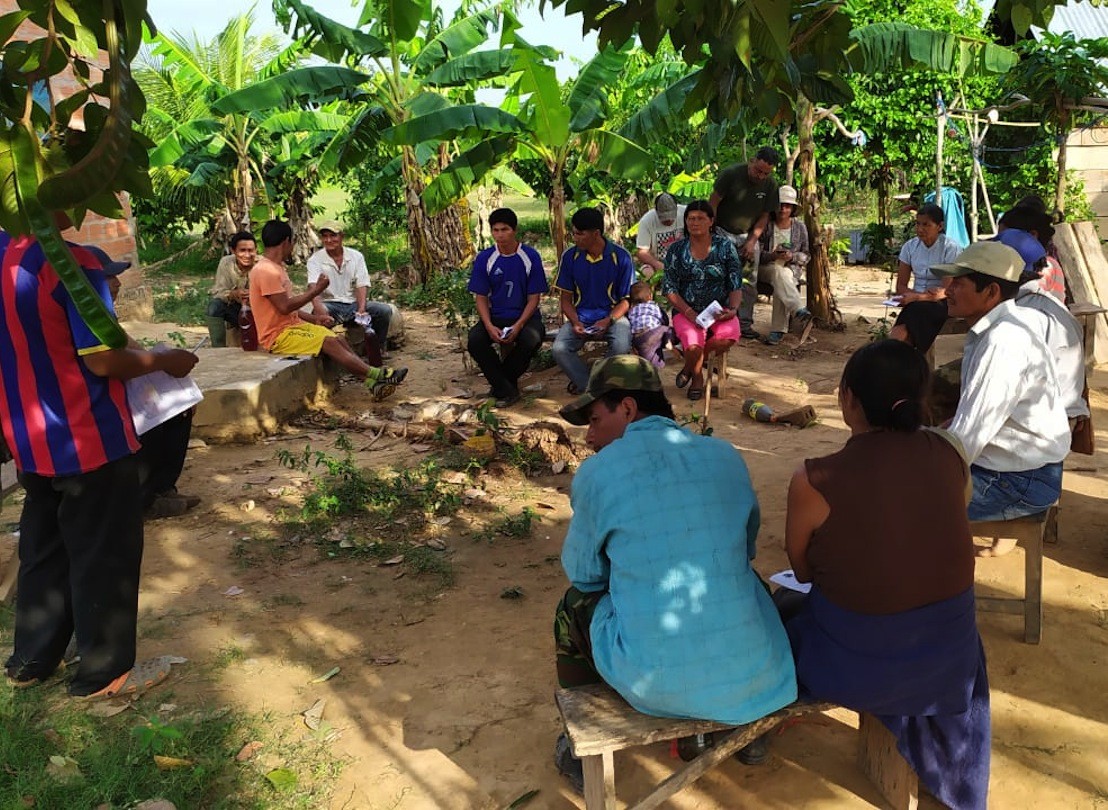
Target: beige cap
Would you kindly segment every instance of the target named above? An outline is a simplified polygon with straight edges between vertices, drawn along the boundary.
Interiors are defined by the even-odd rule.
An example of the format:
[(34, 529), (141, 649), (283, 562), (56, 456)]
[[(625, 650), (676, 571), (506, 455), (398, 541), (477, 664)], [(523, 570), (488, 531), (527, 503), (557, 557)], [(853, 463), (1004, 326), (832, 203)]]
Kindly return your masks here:
[(335, 220), (327, 220), (316, 226), (316, 230), (321, 233), (324, 231), (330, 231), (337, 234), (341, 234), (345, 232), (342, 224)]
[(779, 189), (779, 203), (797, 205), (798, 203), (798, 195), (796, 190), (794, 187), (787, 185), (782, 185)]
[(931, 272), (937, 275), (954, 277), (967, 275), (971, 273), (979, 273), (1005, 281), (1018, 282), (1024, 269), (1024, 260), (1016, 250), (1002, 243), (993, 241), (985, 241), (972, 244), (960, 253), (952, 263), (934, 265), (930, 268)]

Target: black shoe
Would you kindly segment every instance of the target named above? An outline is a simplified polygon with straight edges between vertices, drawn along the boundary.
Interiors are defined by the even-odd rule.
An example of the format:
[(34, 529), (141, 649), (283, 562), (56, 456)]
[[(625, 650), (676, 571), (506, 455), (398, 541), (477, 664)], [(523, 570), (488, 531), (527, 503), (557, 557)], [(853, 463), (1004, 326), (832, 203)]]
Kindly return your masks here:
[(571, 748), (566, 734), (562, 733), (558, 737), (555, 748), (554, 762), (559, 773), (567, 779), (576, 793), (580, 795), (584, 795), (584, 787), (583, 766), (581, 760), (572, 754)]
[(741, 763), (751, 766), (762, 765), (769, 757), (769, 733), (766, 732), (741, 749), (734, 755)]
[(762, 340), (762, 334), (752, 328), (742, 330), (741, 334), (741, 338), (745, 340)]
[(521, 393), (517, 390), (502, 396), (498, 396), (495, 401), (494, 406), (497, 408), (506, 408), (518, 402), (522, 399)]

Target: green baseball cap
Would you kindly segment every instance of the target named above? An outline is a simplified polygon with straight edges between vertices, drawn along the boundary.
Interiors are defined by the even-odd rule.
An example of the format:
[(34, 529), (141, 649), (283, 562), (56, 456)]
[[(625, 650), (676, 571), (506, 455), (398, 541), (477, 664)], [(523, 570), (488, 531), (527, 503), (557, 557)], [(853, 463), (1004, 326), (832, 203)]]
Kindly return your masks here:
[(654, 366), (643, 358), (636, 355), (618, 355), (600, 360), (594, 365), (585, 392), (558, 411), (567, 422), (576, 425), (584, 425), (588, 423), (590, 405), (606, 393), (617, 390), (628, 391), (662, 392), (663, 388), (660, 378)]
[(933, 265), (929, 270), (936, 275), (954, 277), (963, 276), (975, 272), (1002, 280), (1015, 282), (1019, 281), (1024, 268), (1024, 260), (1016, 250), (1003, 243), (994, 241), (984, 241), (972, 244), (964, 250), (950, 263)]

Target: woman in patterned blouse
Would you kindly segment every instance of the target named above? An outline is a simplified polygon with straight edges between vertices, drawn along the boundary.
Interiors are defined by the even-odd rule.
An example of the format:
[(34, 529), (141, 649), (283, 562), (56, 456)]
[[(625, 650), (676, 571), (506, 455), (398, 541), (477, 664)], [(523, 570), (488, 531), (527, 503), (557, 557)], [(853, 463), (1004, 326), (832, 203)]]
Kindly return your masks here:
[[(699, 200), (688, 204), (684, 217), (686, 238), (675, 243), (668, 252), (665, 263), (662, 291), (674, 307), (673, 326), (684, 350), (684, 364), (675, 381), (679, 389), (688, 386), (688, 399), (697, 400), (703, 396), (704, 385), (703, 364), (706, 355), (726, 350), (740, 339), (740, 326), (736, 316), (741, 300), (742, 270), (738, 255), (732, 243), (724, 237), (713, 234), (714, 210), (707, 201)], [(715, 313), (706, 329), (697, 323), (697, 316), (714, 304)]]

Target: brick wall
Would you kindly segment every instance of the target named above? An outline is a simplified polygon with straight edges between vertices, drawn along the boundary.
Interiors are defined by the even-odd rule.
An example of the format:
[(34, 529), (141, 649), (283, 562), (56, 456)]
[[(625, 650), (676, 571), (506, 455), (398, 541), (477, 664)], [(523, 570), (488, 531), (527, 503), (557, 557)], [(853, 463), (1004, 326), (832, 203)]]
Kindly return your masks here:
[[(96, 244), (115, 259), (132, 262), (132, 268), (120, 276), (122, 289), (117, 307), (122, 320), (153, 320), (151, 292), (145, 286), (137, 253), (136, 228), (128, 196), (124, 193), (121, 198), (126, 219), (112, 220), (90, 212), (81, 229), (65, 231), (65, 238), (75, 242)], [(56, 98), (68, 96), (81, 87), (72, 73), (67, 72), (51, 78), (51, 90)], [(26, 21), (16, 31), (13, 40), (30, 40), (42, 36), (42, 29)], [(17, 0), (0, 0), (0, 15), (18, 10)], [(80, 127), (81, 121), (79, 112), (73, 116), (73, 125)], [(101, 67), (106, 67), (106, 56), (102, 55)], [(97, 81), (98, 77), (94, 68), (91, 80)]]

